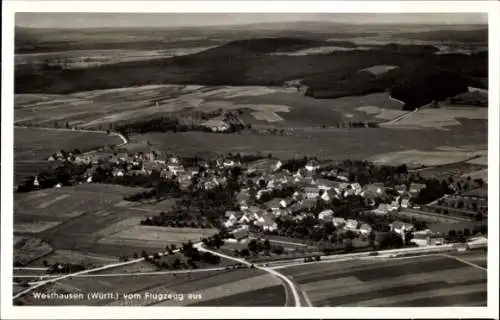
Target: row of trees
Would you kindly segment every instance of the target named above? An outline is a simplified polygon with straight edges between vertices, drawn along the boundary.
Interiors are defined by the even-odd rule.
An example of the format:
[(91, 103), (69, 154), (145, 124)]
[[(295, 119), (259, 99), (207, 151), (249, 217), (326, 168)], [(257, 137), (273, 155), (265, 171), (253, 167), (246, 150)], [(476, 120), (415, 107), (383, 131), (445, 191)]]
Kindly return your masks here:
[[(379, 124), (375, 122), (365, 122), (359, 121), (357, 122), (338, 122), (333, 124), (332, 126), (338, 128), (378, 128)], [(323, 124), (323, 125), (320, 127), (325, 128), (328, 126)]]
[[(193, 131), (212, 132), (212, 129), (200, 124), (185, 124), (180, 122), (178, 118), (162, 116), (156, 118), (127, 123), (116, 126), (116, 131), (126, 136), (127, 136), (133, 133), (142, 134), (150, 132), (180, 132)], [(231, 133), (243, 130), (244, 129), (244, 125), (237, 123), (231, 123), (230, 121), (228, 129), (223, 132), (227, 133)]]
[(162, 213), (161, 214), (147, 219), (141, 223), (149, 225), (174, 227), (195, 225), (199, 227), (221, 227), (226, 210), (238, 210), (235, 199), (235, 195), (239, 190), (240, 187), (236, 176), (230, 174), (227, 185), (223, 186), (218, 186), (213, 189), (208, 190), (202, 189), (195, 189), (185, 193), (181, 199), (177, 201), (174, 207), (170, 210), (168, 214)]
[(42, 171), (37, 176), (38, 186), (35, 185), (35, 177), (33, 176), (26, 179), (18, 185), (17, 192), (30, 192), (39, 189), (52, 188), (59, 183), (64, 186), (70, 186), (78, 182), (82, 182), (84, 180), (83, 175), (90, 166), (87, 164), (77, 164), (66, 162), (62, 164), (62, 165)]

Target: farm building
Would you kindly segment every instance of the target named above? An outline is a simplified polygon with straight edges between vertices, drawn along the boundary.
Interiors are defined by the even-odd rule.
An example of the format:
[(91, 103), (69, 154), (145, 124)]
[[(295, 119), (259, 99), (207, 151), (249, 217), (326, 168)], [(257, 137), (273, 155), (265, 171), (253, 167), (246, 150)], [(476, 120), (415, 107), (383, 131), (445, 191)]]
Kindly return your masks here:
[(394, 188), (394, 189), (397, 193), (401, 195), (407, 192), (407, 187), (404, 185), (396, 185)]
[(325, 210), (319, 213), (318, 218), (319, 219), (324, 221), (329, 220), (331, 220), (333, 216), (333, 210), (329, 209), (327, 210)]
[(357, 230), (359, 225), (359, 221), (352, 219), (348, 219), (345, 224), (345, 228), (346, 230), (355, 231)]
[(333, 217), (332, 220), (333, 225), (336, 227), (341, 227), (345, 225), (345, 219), (340, 217)]
[(372, 231), (372, 227), (368, 224), (364, 223), (360, 226), (359, 231), (360, 233), (364, 235), (367, 235), (371, 233)]
[(419, 246), (440, 245), (441, 245), (445, 243), (445, 241), (444, 237), (431, 231), (432, 230), (426, 229), (428, 230), (414, 232), (413, 235), (411, 242)]
[(241, 241), (247, 238), (248, 238), (249, 233), (248, 231), (248, 227), (245, 226), (233, 231), (232, 234), (233, 235), (235, 240), (237, 241)]
[(316, 187), (307, 187), (303, 189), (307, 199), (314, 199), (318, 197), (320, 189)]
[(328, 202), (332, 200), (337, 195), (334, 192), (329, 190), (330, 191), (323, 191), (320, 196), (320, 197), (323, 201)]
[(336, 185), (337, 184), (333, 181), (325, 179), (319, 179), (315, 181), (318, 188), (324, 190), (332, 190)]
[(426, 186), (425, 184), (417, 183), (412, 183), (410, 186), (409, 191), (412, 196), (417, 196), (420, 192), (422, 189), (426, 188)]
[(385, 215), (389, 213), (391, 211), (392, 207), (390, 204), (381, 203), (376, 209), (372, 210), (372, 214), (373, 213), (377, 215)]
[(222, 120), (215, 119), (211, 119), (201, 124), (202, 126), (207, 128), (211, 130), (213, 132), (224, 132), (228, 130), (229, 130), (230, 126), (229, 124)]
[(320, 168), (318, 161), (312, 160), (305, 165), (305, 169), (309, 172), (311, 172)]
[(396, 221), (390, 224), (391, 231), (393, 231), (399, 234), (405, 233), (403, 232), (405, 231), (413, 231), (415, 228), (413, 224), (403, 222), (399, 221)]
[(273, 199), (265, 203), (264, 206), (268, 209), (272, 210), (273, 212), (276, 211), (277, 211), (282, 207), (281, 202), (284, 200), (281, 198), (273, 198)]

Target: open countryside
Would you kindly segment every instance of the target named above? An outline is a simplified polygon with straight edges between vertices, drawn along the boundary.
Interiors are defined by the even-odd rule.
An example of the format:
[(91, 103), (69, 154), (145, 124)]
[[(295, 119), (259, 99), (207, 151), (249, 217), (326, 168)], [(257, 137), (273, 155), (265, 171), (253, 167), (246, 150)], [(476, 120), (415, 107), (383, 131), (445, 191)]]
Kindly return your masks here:
[(349, 24), (320, 21), (184, 28), (92, 28), (54, 29), (16, 27), (14, 123), (14, 215), (13, 304), (20, 306), (96, 306), (415, 307), (487, 306), (488, 192), (488, 108), (487, 25), (435, 25)]

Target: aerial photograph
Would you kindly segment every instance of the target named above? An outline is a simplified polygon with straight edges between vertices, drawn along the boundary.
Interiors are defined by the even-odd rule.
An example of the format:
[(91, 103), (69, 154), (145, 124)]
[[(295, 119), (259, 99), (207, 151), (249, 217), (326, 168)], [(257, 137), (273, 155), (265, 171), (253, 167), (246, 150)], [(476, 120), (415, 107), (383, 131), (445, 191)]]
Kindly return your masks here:
[(342, 307), (487, 307), (488, 185), (488, 14), (482, 13), (146, 13), (15, 13), (14, 66), (13, 306)]

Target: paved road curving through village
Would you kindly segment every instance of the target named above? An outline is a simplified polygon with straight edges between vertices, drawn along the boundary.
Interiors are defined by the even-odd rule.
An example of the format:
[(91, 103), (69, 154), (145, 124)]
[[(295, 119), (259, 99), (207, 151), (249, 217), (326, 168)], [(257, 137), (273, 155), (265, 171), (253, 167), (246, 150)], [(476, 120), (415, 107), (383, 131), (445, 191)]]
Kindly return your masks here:
[[(292, 281), (282, 274), (277, 271), (270, 268), (256, 265), (254, 265), (255, 268), (266, 272), (284, 281), (291, 291), (293, 296), (295, 307), (301, 307), (301, 303), (300, 296), (297, 289)], [(249, 266), (253, 264), (243, 259), (237, 258), (207, 249), (207, 248), (203, 247), (203, 244), (200, 243), (194, 246), (200, 251), (209, 252), (215, 255), (237, 262)]]

